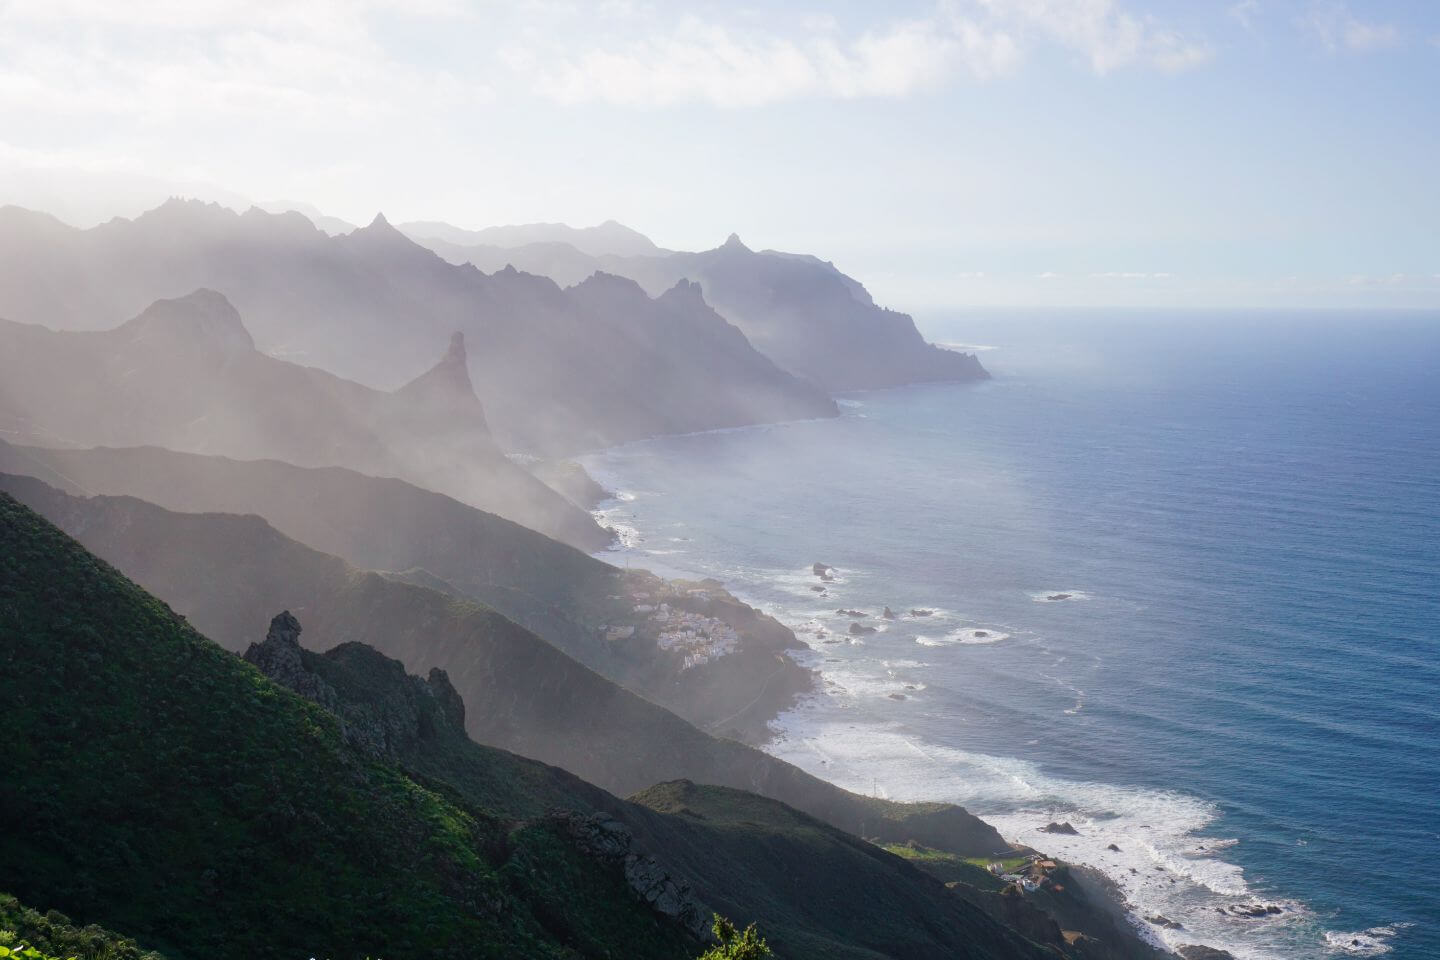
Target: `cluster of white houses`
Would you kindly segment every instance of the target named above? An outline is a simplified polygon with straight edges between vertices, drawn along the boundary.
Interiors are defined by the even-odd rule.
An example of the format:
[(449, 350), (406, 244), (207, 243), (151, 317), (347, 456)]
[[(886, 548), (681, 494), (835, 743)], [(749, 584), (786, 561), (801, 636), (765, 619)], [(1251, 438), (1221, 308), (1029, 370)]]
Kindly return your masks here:
[[(648, 603), (635, 604), (633, 612), (643, 616), (657, 628), (656, 641), (659, 648), (680, 653), (684, 656), (683, 670), (711, 661), (736, 650), (739, 644), (739, 637), (736, 631), (725, 621), (699, 613), (672, 607), (666, 602), (656, 604)], [(637, 634), (635, 625), (605, 627), (607, 640), (612, 642), (629, 639)], [(642, 595), (636, 598), (650, 599)]]

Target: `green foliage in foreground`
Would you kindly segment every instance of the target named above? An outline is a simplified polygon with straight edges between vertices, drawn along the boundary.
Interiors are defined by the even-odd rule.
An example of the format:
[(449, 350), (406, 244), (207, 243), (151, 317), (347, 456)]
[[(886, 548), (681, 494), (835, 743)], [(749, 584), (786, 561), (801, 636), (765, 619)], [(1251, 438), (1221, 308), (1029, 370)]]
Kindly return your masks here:
[(95, 925), (77, 927), (64, 915), (53, 910), (43, 913), (22, 904), (13, 896), (0, 892), (0, 960), (137, 960), (165, 960), (160, 954), (142, 950), (134, 941)]
[(759, 936), (753, 923), (740, 932), (729, 919), (715, 914), (712, 929), (719, 943), (701, 956), (698, 960), (762, 960), (773, 955), (765, 940)]

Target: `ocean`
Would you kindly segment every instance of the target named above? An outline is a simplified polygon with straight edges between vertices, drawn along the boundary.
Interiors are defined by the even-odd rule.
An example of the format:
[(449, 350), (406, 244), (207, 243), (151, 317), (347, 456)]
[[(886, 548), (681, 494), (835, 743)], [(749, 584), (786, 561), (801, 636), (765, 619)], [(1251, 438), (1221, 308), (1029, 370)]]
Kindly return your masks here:
[[(777, 719), (771, 752), (859, 793), (960, 802), (1012, 839), (1107, 872), (1142, 916), (1165, 916), (1183, 929), (1139, 925), (1168, 944), (1205, 943), (1250, 959), (1388, 955), (1393, 960), (1440, 956), (1440, 351), (1440, 314), (1009, 312), (919, 317), (931, 340), (976, 346), (995, 379), (978, 385), (928, 385), (844, 395), (842, 417), (635, 442), (588, 458), (585, 465), (620, 497), (602, 510), (625, 539), (606, 559), (669, 574), (719, 577), (738, 595), (792, 626), (811, 649), (799, 657), (822, 672), (824, 690)], [(836, 579), (819, 595), (813, 563), (833, 564)], [(1050, 821), (1069, 821), (1075, 836), (1041, 832)], [(1234, 915), (1258, 904), (1281, 909), (1255, 918)], [(876, 631), (851, 635), (852, 621)]]

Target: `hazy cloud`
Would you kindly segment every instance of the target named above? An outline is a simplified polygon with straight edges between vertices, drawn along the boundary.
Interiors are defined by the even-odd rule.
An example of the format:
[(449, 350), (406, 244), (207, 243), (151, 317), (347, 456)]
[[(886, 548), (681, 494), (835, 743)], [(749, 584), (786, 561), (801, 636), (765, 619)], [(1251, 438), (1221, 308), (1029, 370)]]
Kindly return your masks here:
[(1080, 54), (1099, 75), (1134, 64), (1174, 72), (1202, 63), (1212, 55), (1207, 44), (1121, 9), (1113, 0), (941, 0), (928, 15), (887, 21), (846, 37), (833, 17), (805, 17), (800, 35), (787, 35), (767, 27), (727, 25), (689, 15), (670, 26), (658, 26), (652, 12), (635, 7), (629, 12), (646, 23), (627, 22), (625, 36), (606, 37), (578, 45), (561, 39), (533, 37), (506, 50), (505, 59), (516, 72), (531, 78), (535, 92), (563, 103), (602, 102), (636, 105), (661, 105), (697, 101), (726, 106), (749, 106), (804, 97), (898, 97), (929, 89), (959, 75), (986, 80), (1014, 71), (1025, 54), (1042, 43), (1057, 44)]
[(1302, 29), (1324, 48), (1332, 52), (1345, 51), (1365, 53), (1398, 46), (1402, 39), (1400, 32), (1393, 24), (1358, 20), (1343, 3), (1327, 2), (1314, 4), (1300, 22)]
[(1207, 41), (1186, 36), (1150, 17), (1130, 13), (1113, 0), (978, 0), (979, 4), (1000, 19), (1023, 24), (1026, 28), (1083, 55), (1097, 74), (1104, 74), (1126, 66), (1148, 66), (1167, 71), (1178, 71), (1198, 65), (1210, 59), (1213, 53)]
[(1259, 0), (1240, 0), (1228, 8), (1227, 12), (1230, 17), (1235, 20), (1247, 31), (1253, 30), (1256, 16), (1260, 13), (1261, 8)]
[[(413, 110), (416, 103), (450, 106), (487, 99), (493, 92), (423, 65), (389, 58), (365, 15), (398, 3), (291, 3), (274, 0), (150, 0), (121, 4), (90, 0), (12, 0), (0, 7), (0, 109), (52, 118), (112, 115), (150, 125), (221, 118), (237, 121), (282, 120), (294, 123), (362, 121)], [(406, 16), (440, 15), (448, 9), (440, 0), (428, 0), (418, 5), (404, 4)]]
[(809, 35), (793, 38), (758, 30), (726, 26), (687, 16), (672, 28), (571, 52), (561, 49), (517, 45), (506, 52), (506, 59), (517, 72), (532, 76), (535, 92), (564, 103), (597, 102), (656, 106), (700, 100), (723, 106), (749, 106), (802, 97), (837, 97), (902, 96), (934, 86), (953, 73), (962, 70), (983, 79), (1011, 70), (1018, 58), (1018, 48), (1010, 35), (944, 12), (931, 18), (901, 20), (847, 39), (824, 23), (813, 24)]

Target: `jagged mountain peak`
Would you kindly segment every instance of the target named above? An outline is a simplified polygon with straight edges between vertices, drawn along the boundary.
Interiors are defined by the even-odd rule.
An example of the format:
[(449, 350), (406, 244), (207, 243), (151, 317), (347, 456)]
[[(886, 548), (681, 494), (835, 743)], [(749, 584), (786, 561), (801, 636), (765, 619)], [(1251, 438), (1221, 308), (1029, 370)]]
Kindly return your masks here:
[(737, 233), (732, 232), (727, 238), (721, 249), (738, 252), (750, 252), (749, 248), (743, 243)]
[(168, 339), (182, 338), (191, 342), (197, 341), (235, 353), (255, 351), (255, 345), (238, 312), (223, 294), (209, 288), (200, 288), (182, 297), (158, 300), (120, 328), (136, 341), (156, 337)]
[(400, 388), (396, 394), (427, 392), (431, 393), (443, 387), (455, 396), (479, 402), (468, 369), (468, 356), (463, 332), (456, 331), (452, 334), (445, 352), (437, 363), (427, 371)]
[(454, 428), (469, 428), (488, 438), (489, 428), (483, 407), (469, 374), (468, 357), (463, 333), (456, 331), (451, 337), (445, 353), (433, 367), (396, 391), (395, 396), (408, 401), (412, 409), (424, 417)]
[(688, 301), (704, 303), (704, 296), (701, 284), (694, 280), (682, 278), (660, 296), (663, 298), (678, 301)]

